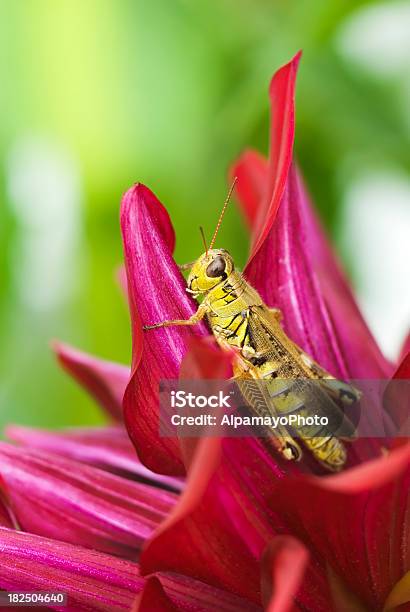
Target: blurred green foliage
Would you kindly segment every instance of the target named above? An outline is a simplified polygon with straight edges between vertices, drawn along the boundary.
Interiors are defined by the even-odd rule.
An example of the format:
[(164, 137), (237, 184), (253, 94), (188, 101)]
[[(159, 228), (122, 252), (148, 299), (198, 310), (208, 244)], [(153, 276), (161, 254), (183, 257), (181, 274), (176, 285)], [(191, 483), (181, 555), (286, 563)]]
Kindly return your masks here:
[[(267, 89), (272, 73), (301, 47), (304, 51), (297, 87), (297, 155), (310, 190), (329, 230), (335, 233), (344, 178), (371, 164), (395, 165), (409, 171), (408, 143), (394, 82), (379, 80), (347, 62), (336, 50), (335, 37), (347, 17), (365, 3), (351, 0), (274, 1), (262, 0), (118, 0), (27, 0), (0, 3), (1, 108), (0, 127), (1, 185), (0, 238), (1, 303), (0, 307), (1, 355), (0, 420), (41, 425), (63, 425), (100, 422), (102, 418), (97, 408), (54, 364), (46, 339), (57, 337), (90, 352), (127, 363), (130, 357), (130, 341), (127, 309), (113, 278), (122, 256), (118, 217), (121, 194), (136, 180), (148, 184), (169, 209), (177, 232), (177, 261), (191, 260), (201, 249), (197, 227), (202, 223), (209, 236), (226, 192), (227, 166), (247, 146), (268, 152), (268, 112)], [(38, 312), (23, 301), (16, 285), (16, 251), (24, 242), (24, 226), (16, 215), (8, 183), (10, 150), (26, 136), (48, 139), (69, 154), (79, 170), (82, 192), (82, 208), (78, 220), (79, 252), (62, 272), (78, 277), (78, 285), (57, 307)], [(245, 261), (248, 246), (245, 228), (234, 208), (229, 209), (220, 238), (241, 264)], [(35, 291), (44, 291), (41, 281)]]

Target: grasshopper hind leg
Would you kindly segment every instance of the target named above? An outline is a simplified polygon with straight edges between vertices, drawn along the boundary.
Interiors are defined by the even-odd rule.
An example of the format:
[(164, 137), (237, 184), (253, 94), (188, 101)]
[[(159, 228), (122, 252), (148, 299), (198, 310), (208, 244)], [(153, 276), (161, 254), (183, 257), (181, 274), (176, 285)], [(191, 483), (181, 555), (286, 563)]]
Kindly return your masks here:
[(279, 453), (282, 457), (288, 461), (300, 461), (303, 455), (301, 447), (291, 436), (273, 434), (264, 438), (263, 437), (264, 444), (268, 451), (274, 453)]
[(347, 457), (346, 449), (343, 443), (337, 438), (333, 436), (324, 437), (306, 438), (303, 440), (304, 444), (310, 451), (318, 462), (328, 470), (334, 472), (339, 472), (345, 465)]
[[(234, 374), (238, 375), (235, 379), (238, 386), (243, 397), (251, 408), (251, 412), (259, 416), (272, 416), (271, 409), (266, 409), (268, 405), (263, 386), (260, 379), (245, 376), (250, 374), (243, 372), (245, 371), (236, 365), (236, 371), (234, 365)], [(266, 427), (265, 429), (270, 435), (265, 438), (265, 445), (269, 450), (272, 449), (279, 453), (287, 460), (299, 461), (302, 456), (302, 449), (284, 426), (278, 425), (274, 431)]]

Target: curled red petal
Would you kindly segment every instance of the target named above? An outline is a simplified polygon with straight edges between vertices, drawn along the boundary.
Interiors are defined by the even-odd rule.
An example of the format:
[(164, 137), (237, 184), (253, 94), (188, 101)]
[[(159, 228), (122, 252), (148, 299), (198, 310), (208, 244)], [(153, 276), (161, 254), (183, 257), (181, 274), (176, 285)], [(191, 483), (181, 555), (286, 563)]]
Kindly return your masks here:
[(253, 604), (247, 600), (236, 596), (225, 590), (219, 589), (205, 583), (181, 575), (159, 574), (161, 583), (165, 591), (170, 599), (178, 609), (187, 610), (199, 610), (202, 612), (212, 612), (216, 610), (219, 612), (256, 612), (260, 611), (260, 607)]
[(287, 612), (293, 608), (296, 594), (301, 585), (306, 569), (309, 557), (309, 553), (303, 544), (291, 536), (277, 536), (271, 541), (266, 550), (262, 562), (262, 598), (266, 612)]
[(54, 342), (52, 346), (59, 361), (62, 366), (108, 413), (114, 420), (122, 420), (122, 401), (125, 389), (129, 379), (130, 373), (129, 367), (119, 364), (100, 359), (60, 342)]
[(165, 474), (180, 475), (184, 473), (179, 444), (176, 437), (159, 437), (158, 386), (160, 379), (177, 378), (181, 360), (187, 349), (187, 343), (193, 334), (206, 334), (206, 327), (202, 324), (190, 329), (183, 327), (171, 327), (142, 332), (141, 323), (150, 324), (172, 319), (187, 319), (196, 311), (195, 302), (187, 296), (185, 282), (172, 257), (174, 234), (167, 212), (150, 190), (143, 185), (137, 184), (127, 192), (123, 198), (121, 212), (121, 222), (132, 324), (133, 345), (132, 374), (124, 396), (124, 418), (131, 438), (143, 463), (151, 469)]
[(393, 586), (410, 567), (410, 519), (409, 493), (410, 485), (410, 445), (393, 450), (389, 455), (336, 475), (327, 477), (308, 477), (282, 480), (274, 489), (271, 500), (272, 506), (286, 521), (292, 532), (331, 567), (363, 604), (371, 609), (380, 609)]
[[(200, 439), (190, 471), (186, 487), (174, 509), (146, 544), (141, 556), (141, 570), (144, 575), (159, 571), (169, 571), (181, 573), (215, 586), (226, 589), (255, 604), (261, 604), (260, 581), (260, 559), (267, 544), (277, 532), (287, 532), (287, 524), (265, 501), (273, 487), (274, 474), (269, 475), (266, 455), (255, 440), (225, 440), (221, 450), (218, 438)], [(315, 562), (309, 566), (303, 591), (298, 595), (300, 603), (308, 610), (322, 609), (329, 595), (327, 589), (324, 569)], [(178, 549), (178, 555), (169, 555), (173, 549)]]
[(103, 551), (124, 557), (135, 558), (144, 541), (167, 515), (177, 500), (176, 494), (142, 483), (132, 482), (78, 462), (47, 453), (14, 447), (5, 443), (0, 443), (0, 474), (5, 493), (13, 509), (19, 525), (26, 531)]
[(269, 161), (268, 180), (266, 188), (264, 201), (257, 215), (255, 223), (254, 239), (250, 257), (250, 261), (255, 257), (265, 240), (275, 220), (285, 187), (290, 165), (292, 161), (295, 126), (295, 120), (294, 99), (297, 70), (302, 52), (298, 52), (289, 63), (285, 65), (276, 72), (272, 79), (269, 90), (271, 110), (270, 152)]
[(145, 581), (140, 576), (137, 564), (102, 553), (38, 536), (0, 527), (0, 589), (8, 591), (23, 591), (27, 592), (40, 591), (66, 593), (68, 597), (68, 604), (67, 608), (54, 604), (49, 607), (58, 610), (72, 610), (88, 612), (96, 609), (108, 612), (123, 612), (130, 609), (137, 594), (141, 592)]
[(147, 581), (142, 592), (138, 597), (131, 611), (132, 612), (177, 612), (178, 608), (173, 604), (163, 588), (160, 581), (156, 576), (151, 576)]
[(270, 93), (272, 102), (270, 158), (264, 169), (263, 159), (253, 152), (244, 154), (233, 167), (232, 173), (238, 175), (237, 193), (244, 211), (254, 211), (257, 198), (262, 196), (259, 205), (258, 220), (254, 225), (252, 251), (244, 275), (259, 291), (268, 304), (282, 309), (285, 316), (285, 326), (291, 338), (336, 376), (347, 378), (385, 378), (391, 373), (391, 367), (381, 354), (357, 307), (349, 287), (312, 210), (300, 178), (292, 162), (294, 130), (294, 90), (299, 55), (272, 78)]
[(144, 466), (138, 459), (133, 446), (123, 426), (119, 426), (88, 428), (76, 428), (57, 431), (51, 431), (31, 428), (14, 425), (8, 425), (6, 429), (6, 436), (11, 440), (22, 445), (51, 452), (60, 455), (88, 464), (96, 466), (124, 477), (158, 485), (172, 490), (179, 491), (183, 488), (183, 480), (153, 472)]
[(179, 610), (190, 612), (194, 610), (200, 612), (247, 612), (260, 612), (261, 608), (252, 604), (248, 601), (235, 596), (228, 592), (211, 586), (205, 583), (179, 575), (161, 574), (149, 577), (142, 593), (136, 600), (134, 610), (150, 612), (168, 612)]
[[(254, 559), (239, 537), (232, 522), (229, 505), (210, 503), (213, 488), (211, 480), (220, 462), (220, 440), (216, 438), (204, 438), (199, 442), (196, 455), (191, 465), (186, 488), (182, 494), (179, 502), (167, 519), (162, 523), (153, 536), (146, 544), (141, 556), (141, 570), (144, 575), (157, 571), (175, 571), (209, 583), (215, 586), (222, 586), (258, 604), (260, 595), (252, 588), (257, 582), (257, 566)], [(180, 553), (177, 558), (170, 556), (169, 552), (177, 546)], [(214, 495), (219, 494), (218, 488), (214, 488)]]

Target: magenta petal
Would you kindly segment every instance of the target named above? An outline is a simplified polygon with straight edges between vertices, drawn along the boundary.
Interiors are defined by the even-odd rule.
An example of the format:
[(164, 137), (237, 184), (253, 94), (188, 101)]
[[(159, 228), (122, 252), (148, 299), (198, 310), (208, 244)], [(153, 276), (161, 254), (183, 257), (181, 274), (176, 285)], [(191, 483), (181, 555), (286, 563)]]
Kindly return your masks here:
[(289, 612), (293, 607), (294, 603), (294, 599), (301, 585), (306, 569), (309, 557), (309, 553), (302, 543), (290, 536), (277, 536), (270, 543), (264, 555), (262, 562), (262, 597), (265, 609), (269, 612)]
[(130, 372), (129, 368), (123, 365), (99, 359), (73, 348), (66, 344), (55, 342), (53, 348), (60, 363), (67, 372), (107, 411), (110, 416), (116, 420), (122, 420), (122, 401), (125, 389), (130, 376)]
[(183, 475), (184, 469), (177, 438), (159, 437), (158, 396), (158, 384), (161, 379), (178, 377), (180, 362), (187, 349), (187, 343), (194, 333), (206, 334), (205, 325), (196, 326), (194, 330), (181, 327), (172, 327), (142, 332), (141, 323), (150, 324), (170, 319), (187, 319), (197, 309), (194, 301), (187, 296), (185, 282), (172, 257), (174, 234), (167, 212), (150, 190), (143, 185), (137, 184), (126, 193), (122, 201), (121, 218), (133, 335), (132, 375), (124, 396), (124, 411), (125, 421), (132, 440), (143, 463), (152, 470), (173, 475)]
[(298, 52), (289, 63), (280, 68), (274, 75), (271, 81), (269, 91), (271, 110), (270, 148), (268, 178), (264, 197), (264, 201), (256, 217), (252, 249), (250, 260), (255, 256), (267, 237), (274, 222), (283, 195), (292, 158), (295, 127), (294, 113), (295, 115), (294, 101), (296, 78), (301, 52)]
[[(391, 372), (391, 365), (384, 359), (362, 317), (338, 262), (333, 255), (318, 221), (311, 207), (295, 167), (291, 167), (285, 192), (275, 222), (264, 243), (245, 271), (245, 275), (251, 284), (257, 288), (268, 305), (280, 308), (284, 315), (283, 325), (289, 336), (309, 354), (334, 375), (343, 379), (356, 378), (387, 378)], [(349, 454), (349, 461), (368, 458), (379, 452), (380, 440), (359, 439)], [(383, 423), (383, 417), (380, 403), (376, 403), (371, 412), (362, 405), (362, 432), (367, 428), (375, 417)], [(254, 162), (249, 156), (242, 159), (241, 164)], [(247, 180), (255, 176), (256, 172), (247, 171)], [(259, 171), (259, 178), (264, 179)]]
[(0, 442), (0, 474), (8, 498), (21, 528), (32, 533), (65, 541), (125, 557), (135, 558), (144, 541), (167, 515), (177, 500), (175, 494), (142, 483), (132, 482), (78, 462), (40, 451), (25, 450)]
[(95, 428), (77, 428), (58, 431), (52, 431), (9, 425), (6, 429), (6, 434), (9, 439), (23, 445), (51, 452), (102, 468), (106, 470), (125, 477), (159, 485), (179, 492), (183, 487), (183, 480), (155, 473), (146, 468), (137, 458), (135, 451), (123, 426), (118, 426)]
[(285, 327), (291, 338), (302, 347), (332, 373), (343, 378), (385, 378), (391, 371), (391, 367), (381, 354), (360, 313), (347, 283), (312, 210), (298, 173), (292, 163), (294, 128), (294, 95), (296, 75), (300, 54), (274, 75), (270, 88), (271, 106), (271, 123), (270, 156), (264, 172), (262, 158), (253, 152), (245, 153), (234, 166), (231, 173), (239, 175), (237, 192), (246, 214), (251, 218), (255, 217), (255, 203), (258, 195), (262, 195), (253, 233), (253, 249), (244, 274), (269, 304), (283, 309)]
[[(290, 338), (300, 346), (332, 374), (343, 379), (356, 379), (387, 378), (392, 368), (381, 354), (361, 315), (339, 265), (332, 253), (317, 219), (313, 212), (296, 169), (291, 166), (286, 189), (274, 224), (264, 243), (245, 271), (246, 278), (261, 294), (268, 305), (280, 308), (284, 316), (283, 325)], [(358, 439), (349, 454), (349, 461), (354, 462), (368, 458), (379, 452), (380, 440)], [(362, 432), (376, 418), (383, 423), (382, 407), (376, 403), (371, 412), (362, 403)]]
[(120, 559), (98, 552), (37, 536), (11, 530), (0, 528), (0, 589), (11, 591), (54, 591), (68, 593), (68, 607), (51, 606), (52, 609), (63, 611), (67, 610), (84, 611), (97, 610), (111, 612), (130, 610), (137, 594), (142, 590), (144, 582), (139, 575), (138, 565), (129, 561)]
[(354, 593), (372, 610), (382, 609), (385, 600), (394, 585), (410, 568), (410, 508), (409, 504), (410, 476), (410, 445), (392, 451), (387, 457), (370, 461), (335, 476), (287, 479), (277, 484), (272, 494), (271, 505), (287, 522), (293, 533), (330, 565), (332, 571), (342, 578), (347, 587)]

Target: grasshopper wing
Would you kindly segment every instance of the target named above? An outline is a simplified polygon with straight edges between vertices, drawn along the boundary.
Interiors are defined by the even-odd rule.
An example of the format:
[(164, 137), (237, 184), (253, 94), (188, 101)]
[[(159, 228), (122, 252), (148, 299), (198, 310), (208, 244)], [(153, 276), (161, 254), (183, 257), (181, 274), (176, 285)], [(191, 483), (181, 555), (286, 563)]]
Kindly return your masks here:
[(355, 427), (336, 401), (346, 394), (355, 399), (359, 394), (354, 388), (333, 378), (288, 338), (277, 321), (271, 315), (268, 309), (258, 307), (253, 309), (250, 321), (252, 335), (256, 335), (256, 340), (261, 339), (256, 348), (263, 355), (265, 362), (261, 368), (261, 377), (266, 380), (271, 400), (278, 414), (298, 414), (305, 417), (315, 415), (327, 418), (328, 426), (317, 425), (298, 428), (298, 433), (303, 437), (314, 437), (331, 435), (346, 439), (355, 438)]
[[(242, 396), (247, 403), (248, 410), (258, 416), (263, 417), (279, 417), (269, 395), (268, 390), (264, 382), (253, 377), (248, 377), (241, 375), (236, 378), (236, 382), (240, 390)], [(292, 437), (286, 428), (279, 424), (274, 429), (262, 425), (262, 429), (266, 431), (272, 436), (271, 441), (272, 445), (288, 460), (300, 460), (302, 453), (300, 446)]]

